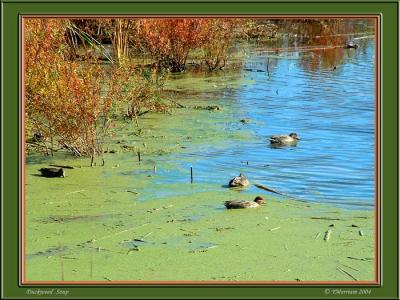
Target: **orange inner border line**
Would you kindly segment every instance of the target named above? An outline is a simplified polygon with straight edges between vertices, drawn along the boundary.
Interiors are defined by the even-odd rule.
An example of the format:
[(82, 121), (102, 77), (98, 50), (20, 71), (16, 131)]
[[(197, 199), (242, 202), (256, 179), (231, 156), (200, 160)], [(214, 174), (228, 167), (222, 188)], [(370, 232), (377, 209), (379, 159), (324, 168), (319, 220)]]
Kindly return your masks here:
[[(194, 15), (112, 15), (103, 16), (91, 15), (27, 15), (21, 17), (21, 34), (20, 38), (21, 52), (20, 72), (21, 76), (21, 103), (21, 143), (20, 180), (20, 275), (20, 285), (116, 285), (291, 285), (295, 286), (308, 285), (362, 285), (377, 286), (381, 284), (381, 228), (380, 224), (381, 218), (381, 153), (380, 149), (381, 145), (381, 103), (381, 64), (380, 15), (375, 14), (367, 15), (327, 15), (323, 14), (313, 15), (238, 15), (204, 15), (200, 16)], [(62, 18), (66, 19), (83, 18), (87, 19), (110, 18), (116, 17), (125, 18), (213, 18), (284, 19), (320, 19), (324, 18), (335, 19), (375, 19), (375, 229), (374, 260), (375, 280), (371, 281), (303, 281), (299, 282), (293, 281), (182, 281), (85, 281), (30, 281), (26, 280), (26, 261), (25, 256), (26, 252), (25, 237), (26, 226), (25, 211), (25, 96), (24, 41), (25, 19), (38, 18)]]

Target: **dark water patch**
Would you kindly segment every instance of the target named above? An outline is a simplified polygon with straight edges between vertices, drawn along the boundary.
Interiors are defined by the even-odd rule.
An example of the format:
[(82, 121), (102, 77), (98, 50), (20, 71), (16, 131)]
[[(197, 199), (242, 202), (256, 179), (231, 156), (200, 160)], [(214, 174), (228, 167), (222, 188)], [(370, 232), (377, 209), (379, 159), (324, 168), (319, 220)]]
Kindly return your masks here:
[(196, 243), (191, 243), (189, 249), (189, 253), (193, 253), (196, 254), (208, 252), (208, 251), (217, 247), (217, 245), (210, 242), (194, 242)]
[(48, 248), (45, 250), (41, 250), (31, 254), (26, 254), (26, 259), (31, 259), (37, 257), (48, 257), (57, 255), (59, 256), (65, 254), (69, 251), (69, 248), (66, 246), (58, 246), (56, 247), (52, 247)]
[(75, 222), (91, 222), (101, 220), (103, 219), (118, 216), (115, 214), (103, 214), (101, 215), (75, 215), (55, 216), (49, 216), (45, 218), (38, 220), (38, 222), (46, 224), (62, 223)]

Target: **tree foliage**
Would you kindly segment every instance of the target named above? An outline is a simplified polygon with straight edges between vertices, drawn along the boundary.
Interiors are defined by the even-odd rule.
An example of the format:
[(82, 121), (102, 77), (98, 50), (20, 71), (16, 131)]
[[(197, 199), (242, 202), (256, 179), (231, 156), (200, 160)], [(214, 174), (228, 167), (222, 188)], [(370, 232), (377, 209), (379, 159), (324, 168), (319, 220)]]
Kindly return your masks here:
[[(224, 68), (233, 43), (235, 28), (241, 24), (237, 19), (225, 18), (114, 18), (90, 19), (29, 18), (24, 23), (24, 71), (26, 127), (43, 138), (42, 144), (52, 152), (60, 146), (78, 155), (94, 156), (102, 154), (102, 143), (113, 117), (123, 110), (125, 116), (135, 120), (138, 126), (138, 116), (147, 111), (163, 111), (167, 106), (161, 96), (166, 72), (180, 72), (185, 70), (189, 56), (195, 52), (198, 58), (211, 71)], [(135, 64), (131, 53), (147, 55), (155, 62), (147, 66)], [(105, 48), (104, 43), (111, 43), (111, 51)], [(101, 64), (106, 58), (107, 64)]]
[(208, 19), (203, 21), (201, 32), (201, 42), (200, 47), (203, 53), (202, 57), (210, 72), (218, 68), (222, 68), (225, 66), (228, 56), (229, 50), (232, 46), (234, 29), (237, 23), (235, 19)]
[(25, 85), (26, 119), (34, 130), (43, 134), (51, 143), (51, 150), (55, 149), (55, 141), (79, 155), (88, 155), (93, 156), (101, 152), (101, 143), (100, 136), (105, 126), (99, 127), (99, 119), (106, 117), (111, 106), (111, 99), (102, 99), (101, 95), (104, 79), (104, 73), (99, 65), (90, 61), (78, 62), (67, 59), (68, 53), (68, 45), (65, 39), (65, 34), (69, 21), (52, 19), (28, 19), (25, 25)]
[(189, 51), (195, 49), (201, 42), (201, 25), (203, 24), (203, 20), (198, 18), (195, 19), (184, 18), (180, 19), (141, 19), (139, 25), (138, 36), (137, 40), (140, 48), (148, 52), (151, 56), (157, 60), (159, 66), (168, 68), (173, 72), (183, 71), (188, 57)]

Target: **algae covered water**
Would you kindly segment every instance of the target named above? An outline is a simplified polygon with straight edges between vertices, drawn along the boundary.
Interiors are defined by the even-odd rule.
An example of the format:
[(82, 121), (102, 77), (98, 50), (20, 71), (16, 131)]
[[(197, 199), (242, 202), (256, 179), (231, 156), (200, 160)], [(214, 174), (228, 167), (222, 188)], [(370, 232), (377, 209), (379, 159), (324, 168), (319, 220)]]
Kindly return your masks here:
[[(133, 122), (119, 121), (107, 141), (104, 166), (88, 167), (90, 161), (59, 154), (52, 158), (36, 154), (26, 156), (26, 280), (74, 281), (78, 280), (109, 281), (313, 281), (373, 281), (375, 276), (374, 191), (374, 66), (375, 56), (373, 38), (359, 40), (360, 49), (331, 49), (334, 60), (328, 64), (313, 52), (294, 52), (270, 53), (261, 45), (247, 45), (244, 49), (243, 67), (216, 74), (194, 73), (171, 75), (165, 87), (184, 108), (175, 108), (171, 115), (149, 113), (140, 118), (140, 131)], [(242, 172), (254, 183), (264, 184), (291, 197), (275, 197), (253, 186), (243, 190), (227, 189), (227, 181)], [(253, 200), (256, 195), (264, 195), (268, 203), (258, 210), (226, 211), (222, 202), (231, 199)], [(301, 139), (296, 147), (277, 148), (269, 146), (268, 137), (273, 134), (287, 134), (296, 131)], [(38, 169), (49, 164), (74, 166), (63, 178), (45, 178), (38, 176)], [(190, 178), (190, 167), (193, 167), (193, 185)]]

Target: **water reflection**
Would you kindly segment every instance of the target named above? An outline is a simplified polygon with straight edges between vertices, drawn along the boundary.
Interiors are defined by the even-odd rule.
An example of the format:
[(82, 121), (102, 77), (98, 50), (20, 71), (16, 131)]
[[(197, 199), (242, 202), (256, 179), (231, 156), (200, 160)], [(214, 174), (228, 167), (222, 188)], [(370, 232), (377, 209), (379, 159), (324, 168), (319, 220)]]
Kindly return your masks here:
[[(285, 56), (297, 59), (301, 58), (301, 66), (304, 70), (311, 71), (316, 71), (320, 69), (335, 69), (336, 66), (343, 64), (348, 57), (355, 58), (360, 55), (366, 55), (366, 46), (375, 33), (374, 20), (364, 19), (314, 19), (310, 20), (298, 19), (289, 19), (285, 20), (277, 21), (280, 29), (281, 39), (274, 41), (268, 41), (263, 45), (269, 47), (263, 50), (270, 53), (270, 57), (279, 56)], [(357, 50), (353, 49), (348, 49), (342, 52), (342, 48), (350, 43), (354, 43), (360, 46)], [(273, 70), (273, 61), (270, 63)]]

